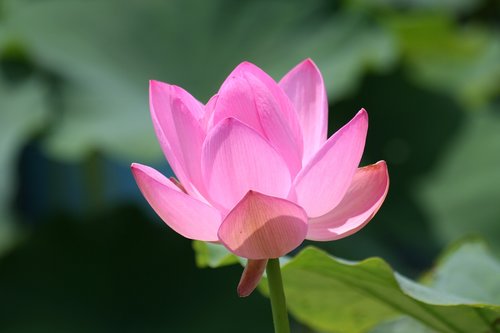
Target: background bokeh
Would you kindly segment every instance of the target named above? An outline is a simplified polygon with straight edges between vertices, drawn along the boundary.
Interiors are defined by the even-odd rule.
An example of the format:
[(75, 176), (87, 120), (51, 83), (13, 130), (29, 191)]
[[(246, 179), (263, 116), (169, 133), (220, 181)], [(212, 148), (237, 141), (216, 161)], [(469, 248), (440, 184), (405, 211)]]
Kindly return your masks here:
[[(129, 171), (131, 161), (153, 165), (166, 174), (171, 174), (154, 136), (148, 109), (148, 79), (155, 79), (180, 85), (204, 102), (215, 93), (227, 74), (242, 60), (250, 60), (278, 79), (302, 59), (311, 57), (323, 73), (330, 99), (330, 133), (336, 130), (364, 106), (370, 114), (370, 128), (363, 165), (385, 159), (390, 167), (391, 187), (386, 203), (371, 223), (357, 235), (332, 243), (317, 244), (334, 255), (354, 260), (380, 255), (397, 270), (413, 277), (430, 268), (437, 254), (452, 242), (471, 234), (485, 238), (496, 253), (500, 255), (500, 3), (495, 0), (316, 0), (312, 1), (152, 0), (1, 0), (0, 5), (0, 333), (51, 332), (270, 332), (272, 326), (268, 301), (257, 293), (246, 299), (237, 299), (235, 289), (242, 267), (234, 266), (213, 270), (196, 268), (191, 243), (168, 229), (144, 202)], [(297, 323), (293, 332), (312, 332)]]

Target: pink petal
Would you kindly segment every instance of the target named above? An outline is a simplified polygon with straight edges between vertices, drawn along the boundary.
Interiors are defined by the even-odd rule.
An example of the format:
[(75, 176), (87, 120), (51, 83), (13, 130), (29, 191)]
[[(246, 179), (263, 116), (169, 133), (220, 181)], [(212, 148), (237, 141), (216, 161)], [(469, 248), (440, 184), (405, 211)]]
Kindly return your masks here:
[(296, 194), (296, 200), (300, 206), (304, 207), (309, 217), (318, 217), (328, 212), (336, 206), (343, 198), (350, 184), (359, 164), (364, 148), (368, 125), (368, 115), (363, 108), (351, 121), (339, 130), (331, 137), (327, 141), (297, 176), (294, 182), (295, 193), (291, 193), (290, 198), (293, 198)]
[(328, 102), (325, 88), (322, 76), (318, 68), (311, 59), (307, 59), (298, 65), (285, 75), (278, 84), (283, 89), (290, 99), (297, 113), (299, 122), (302, 129), (304, 145), (303, 163), (306, 164), (313, 155), (317, 152), (327, 139), (328, 111)]
[(203, 146), (202, 159), (202, 168), (207, 190), (211, 201), (219, 208), (230, 210), (249, 190), (253, 190), (277, 197), (287, 197), (291, 184), (291, 177), (286, 164), (282, 158), (257, 132), (234, 118), (227, 118), (222, 121), (209, 133)]
[(228, 77), (222, 85), (217, 95), (218, 97), (214, 106), (213, 115), (208, 124), (208, 131), (212, 127), (217, 125), (221, 121), (226, 118), (234, 118), (245, 124), (263, 135), (265, 135), (260, 123), (258, 111), (256, 107), (254, 92), (252, 86), (245, 76), (235, 70), (228, 76)]
[(204, 114), (202, 119), (201, 121), (202, 127), (206, 130), (204, 131), (208, 131), (208, 128), (211, 128), (213, 123), (214, 110), (218, 100), (218, 94), (212, 96), (205, 106)]
[(304, 239), (307, 232), (307, 216), (304, 210), (295, 204), (284, 199), (267, 196), (250, 190), (245, 196), (224, 219), (218, 231), (219, 239), (229, 250), (239, 256), (251, 259), (260, 259), (277, 258), (286, 254), (300, 245)]
[(283, 91), (272, 78), (256, 66), (245, 61), (233, 71), (223, 84), (219, 92), (219, 97), (215, 108), (212, 126), (224, 119), (229, 117), (236, 118), (265, 137), (270, 143), (283, 157), (294, 175), (300, 170), (301, 164), (303, 145), (302, 135), (297, 116), (289, 99)]
[(162, 219), (165, 223), (178, 233), (187, 238), (205, 241), (218, 241), (217, 232), (221, 223), (221, 217), (219, 212), (214, 208), (184, 193), (173, 183), (153, 168), (135, 163), (130, 167), (137, 183), (142, 193), (151, 206)]
[(206, 136), (201, 124), (203, 117), (203, 105), (182, 89), (178, 87), (155, 81), (150, 81), (150, 102), (152, 118), (156, 133), (167, 159), (174, 172), (189, 193), (200, 198), (199, 192), (204, 192), (200, 165), (201, 151), (201, 147)]
[(267, 259), (257, 260), (253, 260), (249, 259), (246, 265), (237, 288), (237, 292), (240, 297), (246, 297), (250, 295), (255, 289), (258, 285), (265, 270), (268, 261)]
[(310, 219), (307, 239), (318, 241), (328, 241), (340, 239), (355, 233), (366, 225), (376, 213), (382, 204), (387, 194), (389, 186), (389, 178), (386, 164), (383, 160), (378, 163), (361, 168), (359, 168), (354, 177), (350, 187), (340, 204), (328, 213), (320, 217)]

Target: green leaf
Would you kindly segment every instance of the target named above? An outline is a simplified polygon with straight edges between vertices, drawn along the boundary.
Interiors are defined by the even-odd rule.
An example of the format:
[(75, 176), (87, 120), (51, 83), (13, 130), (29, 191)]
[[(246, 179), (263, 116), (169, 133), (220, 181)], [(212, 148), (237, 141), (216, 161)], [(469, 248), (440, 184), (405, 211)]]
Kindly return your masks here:
[(491, 254), (483, 242), (477, 240), (473, 241), (461, 242), (453, 246), (441, 256), (435, 269), (430, 271), (425, 280), (435, 289), (468, 298), (477, 300), (483, 303), (496, 304), (500, 304), (500, 265), (498, 259)]
[[(439, 332), (456, 333), (480, 332), (487, 331), (494, 320), (500, 316), (500, 299), (494, 302), (467, 294), (453, 294), (438, 288), (433, 288), (416, 283), (394, 272), (386, 262), (378, 258), (373, 258), (358, 262), (350, 262), (335, 258), (313, 247), (308, 247), (283, 266), (282, 271), (289, 310), (298, 320), (319, 331), (352, 333), (365, 332), (380, 322), (402, 315), (410, 316), (425, 325)], [(451, 260), (460, 260), (464, 255), (481, 256), (480, 252), (461, 247), (441, 263), (445, 275), (457, 273), (448, 267), (454, 267)], [(488, 274), (500, 267), (499, 261), (495, 260), (484, 267), (475, 266), (474, 269), (482, 269), (482, 274)], [(459, 273), (469, 275), (469, 268), (463, 265)], [(261, 283), (261, 290), (267, 291), (266, 283)]]
[[(433, 289), (485, 303), (494, 304), (500, 304), (500, 265), (498, 259), (492, 256), (482, 241), (468, 241), (458, 243), (445, 252), (438, 261), (437, 266), (425, 276), (424, 281)], [(426, 327), (414, 319), (407, 317), (403, 317), (396, 320), (381, 324), (369, 333), (398, 333), (410, 332), (420, 333), (437, 332)], [(488, 311), (483, 308), (479, 307), (474, 310), (485, 322), (491, 324), (491, 330), (485, 330), (485, 332), (496, 332), (494, 324), (498, 322), (499, 314), (493, 315)]]
[(436, 331), (429, 328), (414, 319), (410, 317), (405, 316), (394, 320), (389, 321), (381, 324), (376, 327), (372, 330), (369, 331), (369, 333), (436, 333)]
[(214, 94), (223, 80), (238, 63), (244, 60), (253, 61), (278, 79), (295, 64), (307, 57), (312, 57), (323, 71), (327, 85), (335, 100), (353, 91), (366, 70), (383, 70), (392, 65), (396, 54), (391, 36), (384, 30), (364, 20), (361, 15), (344, 13), (318, 16), (329, 5), (327, 0), (310, 1), (305, 7), (302, 1), (246, 1), (239, 2), (220, 0), (155, 1), (151, 0), (125, 2), (117, 0), (90, 1), (80, 0), (49, 0), (41, 1), (13, 0), (5, 2), (5, 23), (24, 45), (37, 64), (59, 74), (65, 81), (61, 96), (64, 113), (45, 141), (45, 146), (52, 155), (64, 159), (79, 160), (94, 149), (124, 159), (150, 160), (161, 156), (150, 121), (148, 110), (147, 84), (149, 79), (156, 79), (182, 86), (203, 102)]
[(415, 80), (425, 86), (451, 94), (459, 101), (472, 108), (483, 106), (500, 94), (500, 39), (497, 32), (487, 30), (485, 26), (473, 25), (461, 27), (450, 16), (445, 14), (412, 13), (407, 15), (391, 15), (383, 18), (383, 22), (395, 35), (406, 59), (410, 73)]
[(207, 242), (199, 241), (193, 241), (192, 244), (195, 254), (196, 265), (200, 268), (207, 268), (205, 267), (216, 268), (221, 267), (233, 264), (240, 262), (239, 258), (231, 253), (223, 246), (219, 244)]
[(442, 158), (441, 162), (433, 173), (427, 177), (418, 191), (418, 196), (428, 214), (432, 218), (435, 231), (444, 244), (469, 234), (479, 234), (486, 238), (496, 251), (500, 254), (500, 207), (499, 203), (500, 193), (500, 114), (494, 110), (485, 110), (468, 114), (462, 131), (448, 151)]
[(439, 1), (429, 0), (346, 0), (350, 5), (356, 7), (373, 10), (374, 9), (387, 9), (391, 10), (403, 8), (406, 9), (410, 8), (414, 10), (433, 11), (449, 11), (463, 13), (470, 12), (478, 8), (485, 0), (443, 0)]
[[(486, 331), (500, 315), (500, 262), (489, 253), (484, 244), (478, 241), (457, 243), (442, 255), (436, 266), (425, 278), (425, 284), (418, 284), (396, 273), (382, 259), (372, 258), (358, 263), (335, 258), (322, 251), (312, 247), (307, 248), (298, 254), (295, 258), (283, 260), (283, 276), (289, 311), (300, 321), (320, 331), (327, 332), (365, 332), (376, 326), (371, 333), (399, 333), (464, 332)], [(214, 268), (236, 263), (240, 260), (218, 244), (193, 241), (198, 266)], [(267, 284), (265, 278), (260, 285), (260, 290), (267, 294)]]

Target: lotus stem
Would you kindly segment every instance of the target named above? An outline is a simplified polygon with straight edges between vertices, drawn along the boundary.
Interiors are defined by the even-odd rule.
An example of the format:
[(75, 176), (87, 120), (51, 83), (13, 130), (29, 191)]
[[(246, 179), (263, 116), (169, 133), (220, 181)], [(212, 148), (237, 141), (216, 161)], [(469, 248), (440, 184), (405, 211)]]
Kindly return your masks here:
[(290, 329), (283, 285), (280, 267), (279, 259), (269, 259), (266, 270), (269, 288), (269, 292), (271, 303), (275, 333), (290, 333)]

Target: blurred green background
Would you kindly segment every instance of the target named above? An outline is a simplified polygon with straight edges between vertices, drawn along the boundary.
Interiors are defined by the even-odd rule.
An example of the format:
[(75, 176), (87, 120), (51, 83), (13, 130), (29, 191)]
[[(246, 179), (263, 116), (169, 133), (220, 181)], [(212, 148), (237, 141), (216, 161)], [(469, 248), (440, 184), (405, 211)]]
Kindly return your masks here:
[[(500, 255), (500, 2), (493, 0), (316, 0), (312, 1), (154, 0), (1, 0), (0, 5), (0, 333), (56, 332), (272, 332), (269, 302), (257, 292), (247, 299), (237, 299), (235, 289), (242, 267), (234, 266), (213, 270), (196, 268), (191, 243), (166, 227), (146, 204), (129, 173), (130, 162), (147, 163), (171, 175), (154, 136), (148, 109), (148, 79), (155, 79), (181, 85), (204, 103), (215, 93), (227, 74), (242, 60), (250, 60), (278, 79), (302, 59), (312, 57), (323, 73), (330, 99), (330, 133), (336, 130), (364, 106), (370, 114), (370, 128), (363, 165), (385, 159), (390, 167), (391, 189), (382, 210), (364, 230), (344, 240), (318, 245), (337, 256), (355, 260), (380, 255), (397, 270), (414, 277), (429, 268), (440, 251), (451, 242), (473, 233), (485, 238), (496, 253)], [(296, 323), (293, 332), (312, 332)]]

